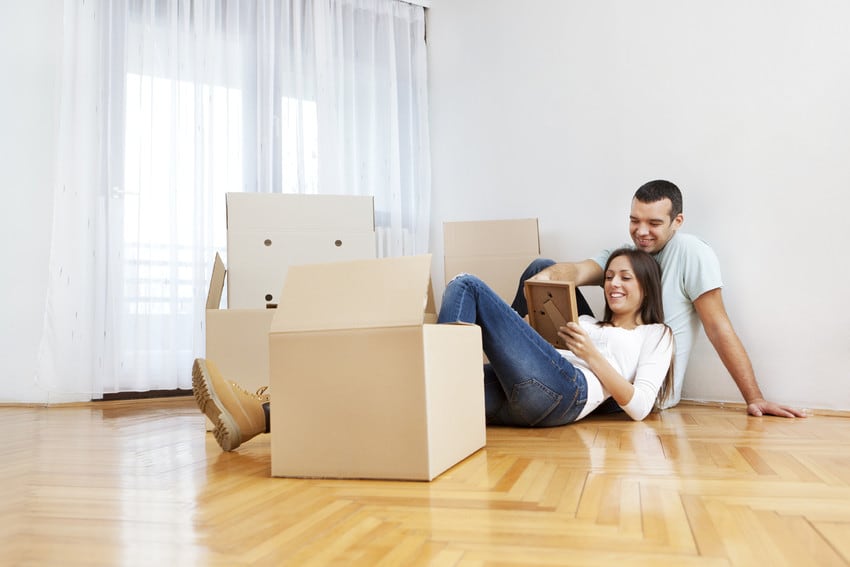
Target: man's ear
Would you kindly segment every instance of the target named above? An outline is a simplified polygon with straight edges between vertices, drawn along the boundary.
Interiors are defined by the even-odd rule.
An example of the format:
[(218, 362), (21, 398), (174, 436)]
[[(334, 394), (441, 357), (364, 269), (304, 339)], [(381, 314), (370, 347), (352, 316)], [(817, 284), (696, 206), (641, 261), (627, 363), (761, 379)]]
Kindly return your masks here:
[(682, 225), (684, 221), (684, 218), (683, 213), (680, 213), (672, 220), (671, 225), (673, 229), (674, 230), (678, 230)]

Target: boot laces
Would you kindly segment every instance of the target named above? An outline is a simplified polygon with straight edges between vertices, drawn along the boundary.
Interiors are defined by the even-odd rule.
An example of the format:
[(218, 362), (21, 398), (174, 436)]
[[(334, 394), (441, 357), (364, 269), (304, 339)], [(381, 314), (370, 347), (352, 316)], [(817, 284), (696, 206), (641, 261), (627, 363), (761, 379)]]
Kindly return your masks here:
[(230, 382), (231, 386), (240, 392), (248, 396), (254, 397), (264, 403), (269, 401), (270, 395), (266, 393), (268, 386), (263, 386), (257, 389), (255, 393), (252, 393), (244, 389), (242, 386), (235, 382)]

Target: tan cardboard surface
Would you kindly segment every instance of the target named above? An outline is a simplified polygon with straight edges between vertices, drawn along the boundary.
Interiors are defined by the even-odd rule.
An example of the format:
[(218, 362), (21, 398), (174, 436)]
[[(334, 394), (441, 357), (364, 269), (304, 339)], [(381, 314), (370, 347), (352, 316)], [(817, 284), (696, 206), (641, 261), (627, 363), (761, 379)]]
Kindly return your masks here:
[(225, 282), (226, 269), (219, 253), (216, 253), (214, 261), (213, 271), (211, 276), (206, 305), (206, 309), (219, 309)]
[(225, 378), (238, 382), (251, 391), (268, 384), (269, 371), (268, 360), (268, 332), (275, 311), (267, 309), (220, 309), (221, 298), (226, 274), (226, 269), (220, 255), (216, 254), (206, 305), (206, 332), (205, 357), (215, 362)]
[(512, 220), (444, 222), (444, 271), (446, 284), (459, 273), (468, 273), (476, 275), (486, 283), (506, 302), (511, 303), (516, 295), (520, 275), (529, 264), (540, 255), (537, 219), (517, 219)]
[(364, 260), (329, 264), (293, 266), (289, 270), (272, 327), (272, 332), (289, 331), (317, 331), (339, 329), (401, 326), (422, 324), (431, 283), (425, 270), (430, 269), (430, 255), (399, 257), (388, 261)]
[(539, 251), (538, 219), (534, 218), (528, 219), (513, 219), (482, 221), (467, 221), (445, 222), (444, 227), (445, 250), (447, 255), (456, 256), (500, 256), (523, 255)]
[(270, 335), (270, 352), (272, 371), (272, 476), (430, 480), (485, 445), (483, 374), (480, 353), (480, 328), (473, 326), (428, 325), (422, 326), (333, 331), (325, 333), (295, 333)]
[(264, 309), (224, 310), (218, 309), (206, 311), (206, 358), (215, 362), (225, 378), (238, 382), (251, 392), (269, 384), (268, 333), (274, 313), (273, 310)]
[[(428, 378), (425, 382), (429, 422), (429, 434), (432, 439), (441, 440), (443, 444), (439, 451), (432, 451), (430, 464), (432, 478), (461, 460), (471, 453), (470, 446), (476, 449), (486, 445), (485, 414), (483, 391), (483, 367), (481, 357), (481, 339), (480, 328), (476, 326), (448, 325), (423, 325), (423, 332), (426, 368), (425, 373)], [(458, 433), (466, 431), (466, 436)]]

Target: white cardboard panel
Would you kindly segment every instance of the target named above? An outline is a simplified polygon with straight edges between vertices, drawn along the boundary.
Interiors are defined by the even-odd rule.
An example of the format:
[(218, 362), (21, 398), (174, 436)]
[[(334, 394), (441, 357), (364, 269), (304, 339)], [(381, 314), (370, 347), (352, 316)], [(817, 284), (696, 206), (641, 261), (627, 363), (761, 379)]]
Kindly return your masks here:
[(226, 197), (227, 209), (227, 230), (254, 229), (276, 229), (285, 228), (291, 230), (337, 229), (341, 231), (374, 231), (374, 199), (370, 196), (281, 194), (271, 193), (228, 193)]
[(375, 233), (371, 231), (354, 232), (334, 231), (293, 231), (279, 230), (237, 230), (229, 232), (228, 239), (229, 268), (228, 273), (228, 308), (264, 308), (267, 303), (277, 303), (289, 267), (296, 265), (347, 261), (366, 258), (374, 258), (376, 254)]

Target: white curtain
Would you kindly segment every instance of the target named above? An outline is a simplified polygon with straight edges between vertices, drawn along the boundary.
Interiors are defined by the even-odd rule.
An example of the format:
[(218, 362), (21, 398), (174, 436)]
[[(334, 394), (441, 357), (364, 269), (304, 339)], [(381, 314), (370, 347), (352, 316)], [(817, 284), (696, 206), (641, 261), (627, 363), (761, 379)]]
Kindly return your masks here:
[(205, 297), (214, 253), (225, 249), (224, 193), (235, 191), (374, 195), (381, 256), (424, 253), (428, 250), (430, 182), (424, 8), (395, 0), (66, 0), (60, 126), (49, 284), (38, 378), (48, 402), (99, 399), (104, 393), (191, 388), (190, 371), (192, 359), (203, 354)]

